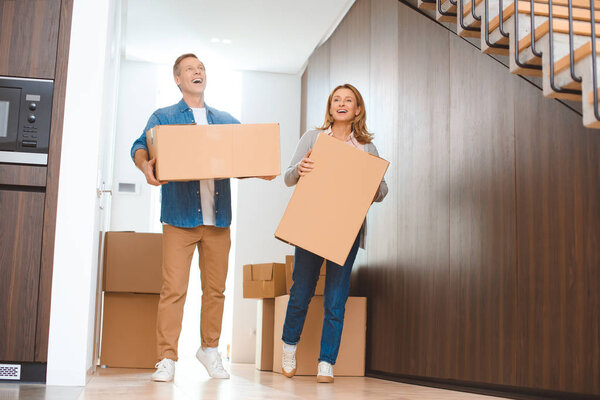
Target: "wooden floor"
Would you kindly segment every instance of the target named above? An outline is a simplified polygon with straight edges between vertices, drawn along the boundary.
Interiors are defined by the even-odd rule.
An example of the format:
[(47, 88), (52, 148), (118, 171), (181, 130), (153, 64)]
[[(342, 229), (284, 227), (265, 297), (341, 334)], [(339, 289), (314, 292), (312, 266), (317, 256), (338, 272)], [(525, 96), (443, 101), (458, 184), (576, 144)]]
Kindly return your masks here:
[(375, 400), (391, 399), (440, 400), (464, 400), (497, 399), (497, 397), (485, 396), (412, 385), (370, 378), (336, 377), (334, 384), (317, 384), (315, 378), (306, 376), (289, 379), (279, 374), (257, 371), (251, 364), (234, 364), (231, 369), (232, 375), (231, 380), (218, 380), (210, 379), (204, 369), (197, 361), (191, 359), (179, 361), (174, 383), (159, 383), (150, 381), (151, 370), (116, 369), (98, 369), (85, 388), (64, 388), (41, 385), (11, 384), (0, 384), (0, 400), (51, 400), (142, 399), (146, 400), (231, 399), (270, 399), (284, 400), (291, 399), (349, 399), (358, 400), (362, 399)]

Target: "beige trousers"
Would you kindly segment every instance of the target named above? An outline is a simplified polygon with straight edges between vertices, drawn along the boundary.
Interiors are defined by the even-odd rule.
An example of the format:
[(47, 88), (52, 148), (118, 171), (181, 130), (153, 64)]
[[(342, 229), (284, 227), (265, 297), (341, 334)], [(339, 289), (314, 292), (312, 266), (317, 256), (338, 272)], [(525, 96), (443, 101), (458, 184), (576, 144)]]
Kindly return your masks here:
[(230, 229), (211, 226), (200, 226), (193, 228), (180, 228), (169, 225), (163, 225), (163, 255), (162, 272), (163, 280), (158, 308), (157, 321), (157, 347), (159, 359), (168, 358), (176, 361), (178, 359), (177, 348), (181, 327), (185, 300), (188, 286), (190, 267), (194, 249), (198, 248), (202, 292), (201, 305), (201, 346), (206, 347), (218, 347), (221, 330), (224, 301), (224, 295), (228, 266), (228, 259), (230, 247)]

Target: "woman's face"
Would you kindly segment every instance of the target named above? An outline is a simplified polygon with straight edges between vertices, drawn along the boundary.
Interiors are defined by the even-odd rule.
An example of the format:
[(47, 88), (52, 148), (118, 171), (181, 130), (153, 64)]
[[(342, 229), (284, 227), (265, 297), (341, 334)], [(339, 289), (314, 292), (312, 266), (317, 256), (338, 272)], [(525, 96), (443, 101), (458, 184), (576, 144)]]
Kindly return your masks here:
[(356, 98), (352, 90), (345, 88), (340, 88), (334, 92), (331, 103), (331, 106), (329, 111), (335, 122), (348, 122), (353, 120), (360, 112), (360, 108), (357, 104)]

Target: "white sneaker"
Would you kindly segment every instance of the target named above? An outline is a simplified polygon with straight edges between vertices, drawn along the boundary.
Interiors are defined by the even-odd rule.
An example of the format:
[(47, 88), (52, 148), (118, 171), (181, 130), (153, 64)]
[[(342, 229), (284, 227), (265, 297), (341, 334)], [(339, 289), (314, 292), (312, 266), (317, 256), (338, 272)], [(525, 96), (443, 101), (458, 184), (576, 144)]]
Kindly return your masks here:
[(318, 367), (317, 382), (322, 383), (331, 383), (334, 381), (333, 372), (333, 366), (329, 363), (324, 361), (320, 361), (318, 365)]
[(282, 372), (286, 377), (290, 378), (294, 376), (296, 371), (296, 350), (290, 351), (286, 351), (284, 347), (282, 354)]
[(175, 369), (175, 361), (167, 358), (164, 358), (154, 366), (158, 369), (151, 375), (151, 380), (155, 381), (164, 382), (172, 381), (174, 377)]
[(196, 353), (196, 358), (203, 364), (206, 369), (208, 373), (212, 378), (223, 379), (229, 379), (230, 377), (229, 373), (223, 367), (220, 353), (216, 351), (204, 351), (201, 346)]

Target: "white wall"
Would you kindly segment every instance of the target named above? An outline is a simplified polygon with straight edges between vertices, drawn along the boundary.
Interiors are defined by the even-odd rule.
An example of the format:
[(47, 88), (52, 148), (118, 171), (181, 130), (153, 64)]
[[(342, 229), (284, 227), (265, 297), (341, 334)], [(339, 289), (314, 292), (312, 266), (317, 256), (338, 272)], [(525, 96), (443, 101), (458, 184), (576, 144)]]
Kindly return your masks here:
[(121, 0), (102, 2), (80, 0), (74, 3), (68, 69), (57, 212), (57, 219), (52, 287), (47, 377), (47, 385), (85, 385), (87, 372), (93, 364), (94, 329), (100, 238), (103, 222), (100, 207), (102, 200), (97, 197), (96, 190), (110, 166), (103, 162), (102, 155), (110, 153), (111, 140), (107, 140), (106, 135), (111, 135), (112, 107), (118, 59), (115, 55), (120, 39), (119, 19)]
[[(242, 268), (245, 263), (285, 262), (285, 255), (293, 253), (293, 247), (274, 238), (274, 233), (294, 189), (284, 185), (283, 177), (279, 176), (271, 182), (256, 179), (240, 180), (238, 186), (235, 265), (230, 267), (234, 272), (233, 337), (232, 348), (232, 362), (253, 363), (255, 359), (256, 327), (256, 300), (242, 298)], [(242, 123), (261, 123), (276, 122), (280, 123), (282, 175), (296, 147), (300, 133), (301, 75), (291, 75), (255, 72), (244, 72), (242, 76), (242, 101), (241, 105)]]

